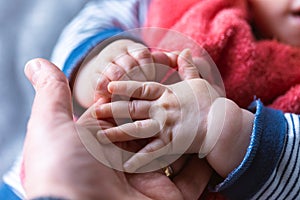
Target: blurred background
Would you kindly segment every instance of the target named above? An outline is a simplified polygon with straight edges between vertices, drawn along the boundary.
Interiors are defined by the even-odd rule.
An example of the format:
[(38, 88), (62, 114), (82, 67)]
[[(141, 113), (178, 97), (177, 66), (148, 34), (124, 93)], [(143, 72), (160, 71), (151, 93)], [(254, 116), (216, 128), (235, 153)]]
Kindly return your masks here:
[(34, 92), (24, 75), (23, 70), (25, 63), (33, 58), (40, 57), (50, 59), (51, 53), (56, 42), (63, 28), (79, 11), (88, 0), (12, 0), (8, 1), (4, 0), (0, 0), (0, 110), (0, 177), (6, 172), (13, 163), (15, 157), (21, 152), (23, 140), (26, 132), (26, 125), (29, 118)]

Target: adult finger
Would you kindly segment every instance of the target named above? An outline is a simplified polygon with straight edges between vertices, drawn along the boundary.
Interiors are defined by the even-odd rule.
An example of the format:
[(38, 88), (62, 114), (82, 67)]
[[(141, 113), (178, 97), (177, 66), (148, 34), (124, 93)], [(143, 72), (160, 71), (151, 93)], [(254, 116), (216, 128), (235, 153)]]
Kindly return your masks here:
[(124, 124), (117, 127), (110, 128), (105, 130), (99, 130), (97, 133), (97, 138), (100, 142), (104, 144), (108, 144), (112, 142), (120, 142), (129, 141), (137, 139), (146, 138), (152, 137), (158, 133), (159, 133), (160, 127), (159, 123), (155, 120), (151, 119), (147, 119), (145, 120), (135, 121), (135, 122)]
[[(43, 124), (57, 120), (57, 118), (61, 117), (65, 120), (72, 120), (72, 103), (71, 94), (68, 82), (65, 76), (55, 65), (44, 59), (39, 58), (29, 61), (26, 65), (24, 70), (27, 77), (35, 88), (36, 93), (32, 109), (31, 119), (34, 119), (37, 124), (41, 119)], [(43, 119), (40, 117), (43, 116)]]
[(94, 96), (93, 95), (94, 102), (95, 102), (100, 99), (105, 99), (108, 103), (111, 97), (111, 94), (108, 92), (107, 87), (109, 83), (109, 82), (113, 81), (124, 80), (128, 80), (132, 79), (128, 77), (124, 69), (121, 67), (111, 62), (107, 64), (105, 64), (106, 67), (102, 70), (97, 73), (92, 75), (92, 77), (95, 81), (96, 80), (95, 86), (96, 84), (95, 90), (93, 94)]
[(180, 75), (183, 80), (192, 79), (196, 78), (200, 78), (198, 70), (195, 64), (194, 64), (191, 52), (189, 49), (185, 49), (179, 54), (178, 59), (178, 70)]
[(201, 161), (197, 156), (192, 156), (190, 160), (182, 170), (177, 176), (172, 179), (175, 184), (180, 190), (185, 199), (198, 199), (201, 195), (206, 187), (208, 183), (212, 173), (212, 169), (211, 168), (208, 164), (206, 160), (202, 159)]
[(118, 101), (110, 103), (104, 104), (98, 105), (100, 106), (95, 106), (94, 113), (94, 117), (99, 119), (112, 118), (116, 119), (119, 118), (128, 118), (136, 120), (139, 119), (145, 119), (150, 117), (149, 112), (151, 105), (152, 105), (150, 101), (138, 100), (134, 100), (132, 101)]
[(166, 145), (161, 139), (157, 138), (158, 139), (155, 139), (146, 145), (146, 146), (136, 153), (124, 163), (123, 168), (124, 166), (125, 171), (130, 172), (134, 172), (140, 168), (144, 166), (154, 160), (162, 156), (162, 155), (166, 155), (169, 149), (168, 147), (164, 148)]
[(109, 92), (113, 94), (120, 95), (128, 97), (141, 99), (148, 100), (154, 100), (160, 97), (166, 89), (166, 87), (158, 83), (152, 82), (147, 82), (127, 81), (115, 81), (109, 83), (108, 88)]

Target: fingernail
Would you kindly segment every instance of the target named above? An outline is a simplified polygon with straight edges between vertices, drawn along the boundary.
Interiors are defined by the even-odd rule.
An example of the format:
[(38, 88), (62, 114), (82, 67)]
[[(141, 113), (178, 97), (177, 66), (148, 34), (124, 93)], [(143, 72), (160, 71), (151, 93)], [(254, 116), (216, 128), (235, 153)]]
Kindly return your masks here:
[(135, 171), (135, 170), (133, 166), (128, 162), (125, 162), (123, 166), (123, 167), (125, 171), (125, 172), (130, 173), (136, 172)]
[(97, 138), (100, 143), (105, 144), (110, 144), (111, 142), (107, 136), (105, 134), (103, 130), (99, 130), (97, 133)]
[(27, 63), (25, 67), (25, 71), (27, 71), (29, 73), (30, 79), (33, 84), (36, 84), (38, 78), (41, 70), (41, 63), (37, 60), (32, 60)]
[(107, 88), (110, 93), (114, 93), (113, 92), (115, 88), (115, 81), (114, 83), (113, 81), (109, 83), (107, 87)]
[(188, 48), (183, 50), (185, 51), (184, 52), (187, 59), (190, 60), (192, 58), (192, 54), (190, 49)]
[(95, 106), (94, 106), (91, 111), (91, 114), (92, 118), (97, 119), (98, 119), (97, 112), (98, 108)]

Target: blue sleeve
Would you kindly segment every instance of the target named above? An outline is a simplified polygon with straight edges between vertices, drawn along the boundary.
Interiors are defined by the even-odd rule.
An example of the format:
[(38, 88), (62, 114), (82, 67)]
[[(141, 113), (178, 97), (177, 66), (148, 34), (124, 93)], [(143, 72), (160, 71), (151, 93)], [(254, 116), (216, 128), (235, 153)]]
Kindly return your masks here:
[(255, 113), (255, 116), (253, 130), (250, 143), (243, 161), (236, 169), (232, 171), (226, 179), (222, 183), (217, 186), (216, 190), (221, 192), (230, 199), (248, 199), (257, 193), (262, 187), (271, 175), (278, 163), (285, 143), (287, 131), (287, 123), (285, 119), (284, 114), (280, 111), (264, 107), (260, 101), (256, 101), (248, 108)]
[(21, 200), (21, 198), (16, 195), (12, 188), (5, 183), (4, 182), (0, 182), (0, 199), (3, 200), (1, 199), (5, 200), (3, 199), (8, 200)]
[(68, 78), (70, 78), (72, 73), (76, 67), (86, 56), (89, 52), (101, 42), (106, 39), (114, 36), (122, 32), (122, 30), (117, 28), (111, 28), (113, 29), (105, 30), (91, 37), (86, 39), (77, 47), (71, 52), (64, 65), (62, 70)]
[(151, 0), (128, 0), (124, 1), (116, 0), (99, 0), (95, 1), (89, 1), (73, 20), (64, 28), (53, 51), (51, 61), (64, 71), (69, 79), (72, 72), (73, 73), (77, 66), (88, 53), (98, 44), (107, 39), (119, 34), (124, 31), (136, 29), (142, 27), (148, 11), (148, 7)]

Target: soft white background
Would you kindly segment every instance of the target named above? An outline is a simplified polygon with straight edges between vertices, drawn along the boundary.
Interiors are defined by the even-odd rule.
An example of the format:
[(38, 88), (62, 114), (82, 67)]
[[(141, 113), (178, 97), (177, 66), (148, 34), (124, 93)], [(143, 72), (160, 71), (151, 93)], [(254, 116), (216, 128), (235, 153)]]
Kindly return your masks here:
[(30, 114), (30, 109), (34, 93), (33, 90), (24, 75), (23, 70), (25, 63), (32, 58), (41, 57), (49, 59), (52, 51), (57, 39), (63, 28), (81, 8), (88, 0), (0, 0), (0, 177), (2, 177), (3, 173), (11, 166), (17, 154), (21, 152), (22, 144), (26, 131), (26, 124)]

